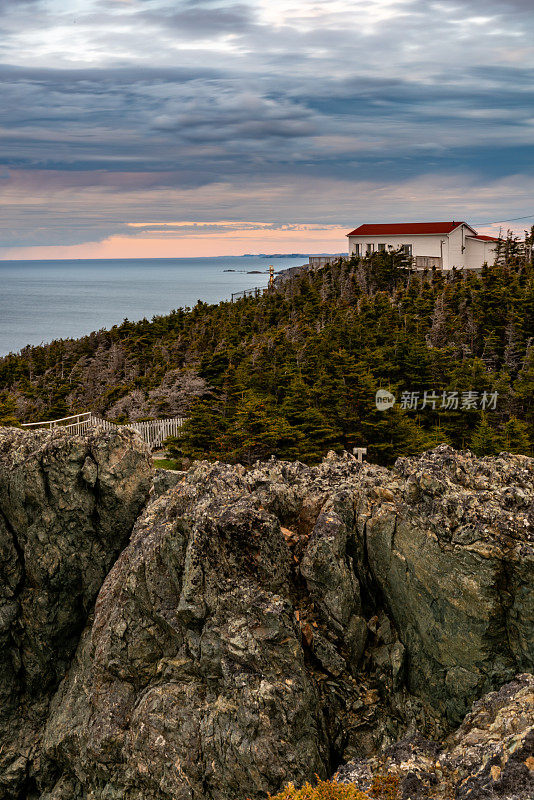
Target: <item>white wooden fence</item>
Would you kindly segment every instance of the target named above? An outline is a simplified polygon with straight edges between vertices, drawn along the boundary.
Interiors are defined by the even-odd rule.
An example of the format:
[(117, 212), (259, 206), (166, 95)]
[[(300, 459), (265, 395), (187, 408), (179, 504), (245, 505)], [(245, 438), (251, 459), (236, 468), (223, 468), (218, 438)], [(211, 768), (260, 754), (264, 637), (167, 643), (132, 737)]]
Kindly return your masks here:
[[(169, 418), (165, 419), (129, 423), (123, 426), (136, 431), (152, 450), (160, 448), (167, 437), (178, 435), (184, 422), (184, 418)], [(22, 424), (22, 428), (52, 428), (61, 427), (76, 435), (84, 433), (91, 428), (97, 426), (102, 427), (106, 430), (111, 430), (121, 426), (107, 420), (97, 417), (89, 412), (49, 421)]]
[(153, 450), (162, 446), (164, 441), (170, 436), (177, 436), (179, 433), (184, 421), (182, 418), (169, 418), (161, 420), (155, 420), (132, 423), (126, 426), (138, 432), (141, 437)]
[(71, 416), (50, 421), (46, 421), (31, 423), (23, 423), (22, 428), (34, 428), (32, 427), (47, 428), (63, 427), (75, 434), (80, 434), (86, 431), (92, 424), (92, 412), (84, 412), (86, 413)]

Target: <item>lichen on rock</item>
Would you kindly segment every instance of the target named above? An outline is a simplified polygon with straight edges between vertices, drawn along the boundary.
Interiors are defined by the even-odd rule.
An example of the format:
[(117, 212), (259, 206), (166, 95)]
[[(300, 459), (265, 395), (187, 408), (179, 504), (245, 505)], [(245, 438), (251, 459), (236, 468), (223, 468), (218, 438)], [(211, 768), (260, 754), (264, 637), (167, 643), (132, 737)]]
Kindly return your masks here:
[(530, 800), (534, 795), (534, 675), (523, 673), (497, 691), (489, 693), (477, 701), (458, 729), (442, 745), (416, 736), (401, 741), (374, 757), (344, 764), (334, 777), (342, 783), (351, 783), (364, 792), (371, 789), (376, 775), (387, 775), (395, 778), (398, 784), (400, 797), (417, 800)]
[[(65, 597), (65, 615), (72, 620), (72, 635), (46, 700), (46, 726), (27, 752), (24, 771), (35, 776), (32, 800), (229, 800), (263, 798), (289, 784), (331, 775), (343, 762), (365, 764), (400, 741), (427, 742), (431, 759), (477, 699), (534, 667), (532, 587), (534, 460), (508, 454), (482, 459), (442, 446), (417, 458), (399, 459), (393, 471), (333, 453), (316, 467), (274, 460), (246, 468), (219, 463), (197, 462), (186, 472), (156, 476), (148, 504), (127, 536), (148, 492), (147, 473), (137, 465), (143, 458), (129, 438), (123, 459), (137, 462), (124, 480), (139, 493), (138, 507), (120, 515), (126, 535), (98, 537), (92, 548), (113, 543), (104, 559), (87, 568), (92, 590), (75, 601)], [(104, 519), (91, 500), (106, 470), (86, 443), (69, 475), (81, 489), (79, 531)], [(19, 555), (7, 536), (4, 561), (14, 587), (20, 580)], [(60, 498), (63, 478), (58, 459), (57, 472), (48, 469), (48, 494)], [(50, 514), (46, 492), (35, 501), (35, 508)], [(71, 513), (67, 501), (60, 523), (68, 530)], [(54, 545), (47, 539), (47, 559), (58, 558)], [(13, 610), (6, 600), (4, 618), (10, 621)], [(43, 619), (35, 617), (37, 643)], [(69, 463), (69, 442), (61, 458)]]

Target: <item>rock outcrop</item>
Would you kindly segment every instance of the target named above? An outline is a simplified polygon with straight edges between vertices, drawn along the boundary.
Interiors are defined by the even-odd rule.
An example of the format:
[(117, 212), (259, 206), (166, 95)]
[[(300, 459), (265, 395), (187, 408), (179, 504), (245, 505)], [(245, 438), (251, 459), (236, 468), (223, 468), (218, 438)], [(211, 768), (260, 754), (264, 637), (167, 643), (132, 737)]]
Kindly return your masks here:
[(398, 797), (415, 800), (531, 800), (534, 796), (534, 675), (524, 674), (476, 702), (457, 731), (448, 738), (443, 746), (418, 736), (400, 741), (381, 754), (369, 759), (350, 762), (339, 769), (335, 777), (340, 783), (351, 783), (366, 793), (377, 781), (376, 776), (388, 777), (390, 784), (396, 785)]
[(444, 446), (417, 459), (398, 459), (390, 486), (392, 499), (370, 508), (366, 497), (365, 520), (365, 550), (370, 572), (380, 588), (411, 662), (407, 686), (453, 724), (459, 723), (473, 699), (520, 672), (532, 670), (534, 659), (534, 595), (531, 588), (534, 571), (534, 461), (521, 455), (479, 459)]
[(96, 605), (94, 622), (77, 654), (77, 663), (55, 699), (45, 738), (44, 753), (51, 765), (64, 771), (51, 797), (85, 797), (84, 792), (112, 799), (239, 797), (245, 791), (261, 792), (316, 772), (325, 775), (328, 761), (327, 741), (315, 684), (308, 672), (290, 594), (291, 556), (276, 516), (263, 508), (259, 496), (252, 497), (244, 468), (201, 464), (183, 478), (183, 482), (150, 504), (136, 526), (130, 544), (117, 560), (103, 586)]
[(60, 430), (28, 432), (0, 427), (0, 798), (34, 796), (39, 765), (40, 742), (50, 700), (68, 669), (98, 592), (113, 562), (127, 542), (134, 523), (146, 500), (151, 480), (150, 458), (141, 442), (128, 431), (91, 434), (85, 437), (73, 437)]
[[(392, 471), (331, 453), (317, 468), (273, 460), (246, 471), (243, 467), (198, 462), (187, 472), (155, 476), (149, 503), (128, 535), (147, 494), (148, 463), (134, 436), (120, 432), (114, 442), (109, 437), (68, 440), (40, 433), (33, 450), (48, 452), (44, 480), (41, 454), (27, 474), (26, 503), (33, 517), (24, 518), (15, 490), (25, 470), (6, 472), (0, 503), (9, 528), (4, 560), (6, 580), (22, 609), (6, 629), (28, 666), (11, 668), (18, 687), (10, 693), (13, 711), (19, 699), (29, 711), (24, 735), (7, 731), (13, 718), (0, 713), (7, 742), (25, 741), (24, 761), (18, 769), (12, 756), (4, 786), (19, 786), (10, 796), (39, 800), (234, 800), (263, 797), (289, 783), (330, 776), (343, 762), (361, 763), (406, 737), (442, 738), (458, 725), (475, 699), (534, 668), (534, 624), (532, 603), (534, 460), (519, 456), (478, 459), (442, 446), (418, 458), (400, 459)], [(42, 592), (12, 567), (18, 560), (43, 566)], [(4, 434), (7, 465), (26, 434)], [(106, 458), (115, 481), (106, 495)], [(514, 686), (530, 691), (529, 679), (521, 677)], [(99, 441), (103, 461), (91, 454)], [(494, 740), (505, 741), (497, 725)], [(42, 703), (33, 688), (42, 686)]]
[(261, 797), (290, 781), (298, 783), (317, 774), (325, 778), (346, 758), (367, 756), (407, 735), (441, 736), (458, 723), (476, 697), (534, 666), (531, 606), (533, 461), (516, 455), (483, 460), (442, 447), (417, 459), (401, 459), (393, 471), (332, 455), (316, 468), (273, 461), (247, 472), (241, 467), (201, 463), (179, 476), (177, 484), (152, 502), (137, 523), (130, 542), (106, 578), (74, 664), (53, 701), (43, 745), (42, 761), (51, 800), (70, 797), (100, 800), (227, 800), (238, 797)]

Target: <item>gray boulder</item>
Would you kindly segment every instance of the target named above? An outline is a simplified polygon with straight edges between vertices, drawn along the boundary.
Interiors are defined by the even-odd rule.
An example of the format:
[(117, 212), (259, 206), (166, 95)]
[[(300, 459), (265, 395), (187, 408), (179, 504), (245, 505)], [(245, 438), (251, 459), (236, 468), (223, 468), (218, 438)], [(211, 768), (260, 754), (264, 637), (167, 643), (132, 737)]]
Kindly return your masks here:
[(66, 674), (99, 590), (113, 562), (126, 543), (134, 523), (147, 497), (151, 478), (150, 457), (136, 436), (126, 431), (92, 433), (83, 437), (70, 436), (61, 430), (29, 432), (0, 427), (0, 797), (29, 797), (34, 786), (42, 731), (50, 699)]
[(52, 774), (61, 766), (61, 778), (49, 797), (61, 797), (65, 783), (80, 797), (144, 799), (237, 798), (251, 792), (258, 796), (293, 779), (301, 780), (314, 772), (326, 775), (328, 752), (322, 716), (313, 680), (308, 675), (291, 597), (291, 557), (276, 517), (262, 508), (258, 498), (252, 498), (243, 468), (199, 465), (173, 490), (151, 503), (137, 524), (131, 542), (114, 565), (103, 586), (95, 608), (95, 618), (78, 651), (77, 662), (54, 701), (43, 746)]
[(384, 482), (376, 498), (368, 492), (359, 514), (358, 535), (369, 575), (376, 582), (411, 663), (406, 685), (451, 725), (458, 724), (475, 698), (511, 679), (516, 673), (534, 669), (534, 648), (534, 461), (524, 456), (501, 455), (495, 458), (475, 458), (470, 452), (458, 453), (445, 445), (418, 458), (399, 459), (390, 480)]

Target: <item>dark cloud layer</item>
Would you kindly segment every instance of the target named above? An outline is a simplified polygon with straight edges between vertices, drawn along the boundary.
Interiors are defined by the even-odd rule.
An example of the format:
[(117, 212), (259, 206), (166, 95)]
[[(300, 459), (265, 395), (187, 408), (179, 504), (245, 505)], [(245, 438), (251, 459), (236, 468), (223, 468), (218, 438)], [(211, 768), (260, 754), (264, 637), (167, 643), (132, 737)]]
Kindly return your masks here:
[(42, 2), (44, 0), (0, 0), (0, 13), (4, 13), (26, 7), (33, 5), (34, 6)]
[(461, 14), (467, 10), (472, 13), (474, 11), (482, 15), (497, 14), (501, 16), (505, 14), (518, 12), (527, 12), (531, 14), (533, 9), (531, 0), (439, 0), (445, 5), (449, 5)]
[(176, 10), (173, 6), (144, 12), (143, 16), (145, 21), (162, 25), (167, 28), (174, 29), (183, 34), (190, 35), (203, 39), (223, 34), (243, 34), (251, 30), (254, 25), (254, 15), (250, 6), (242, 4), (233, 4), (215, 6), (197, 3), (187, 3), (183, 8)]
[[(398, 0), (351, 3), (338, 0), (253, 2), (124, 0), (100, 2), (77, 0), (68, 8), (56, 0), (1, 0), (0, 82), (2, 86), (0, 172), (0, 202), (9, 209), (0, 245), (83, 241), (115, 233), (127, 222), (132, 192), (154, 193), (153, 217), (187, 218), (187, 209), (179, 205), (183, 192), (225, 184), (232, 195), (232, 211), (245, 217), (268, 214), (265, 204), (247, 200), (248, 183), (282, 185), (315, 180), (333, 189), (323, 219), (337, 212), (331, 208), (336, 182), (368, 182), (370, 186), (422, 180), (427, 176), (467, 176), (481, 184), (534, 173), (532, 138), (534, 127), (533, 34), (534, 20), (530, 0), (442, 0), (438, 3)], [(86, 198), (70, 210), (60, 192), (72, 191), (74, 175), (77, 193), (86, 185)], [(228, 210), (218, 196), (204, 214), (211, 220)], [(46, 237), (36, 233), (32, 222), (40, 213), (48, 218)], [(102, 175), (115, 176), (112, 189), (101, 180)], [(102, 191), (114, 199), (102, 209)], [(29, 178), (11, 184), (12, 173)], [(273, 199), (271, 219), (277, 218), (277, 202)], [(112, 211), (122, 197), (123, 213)], [(347, 209), (339, 207), (339, 218), (348, 218)], [(46, 213), (36, 198), (47, 199)], [(169, 193), (176, 192), (176, 207), (169, 200)]]

